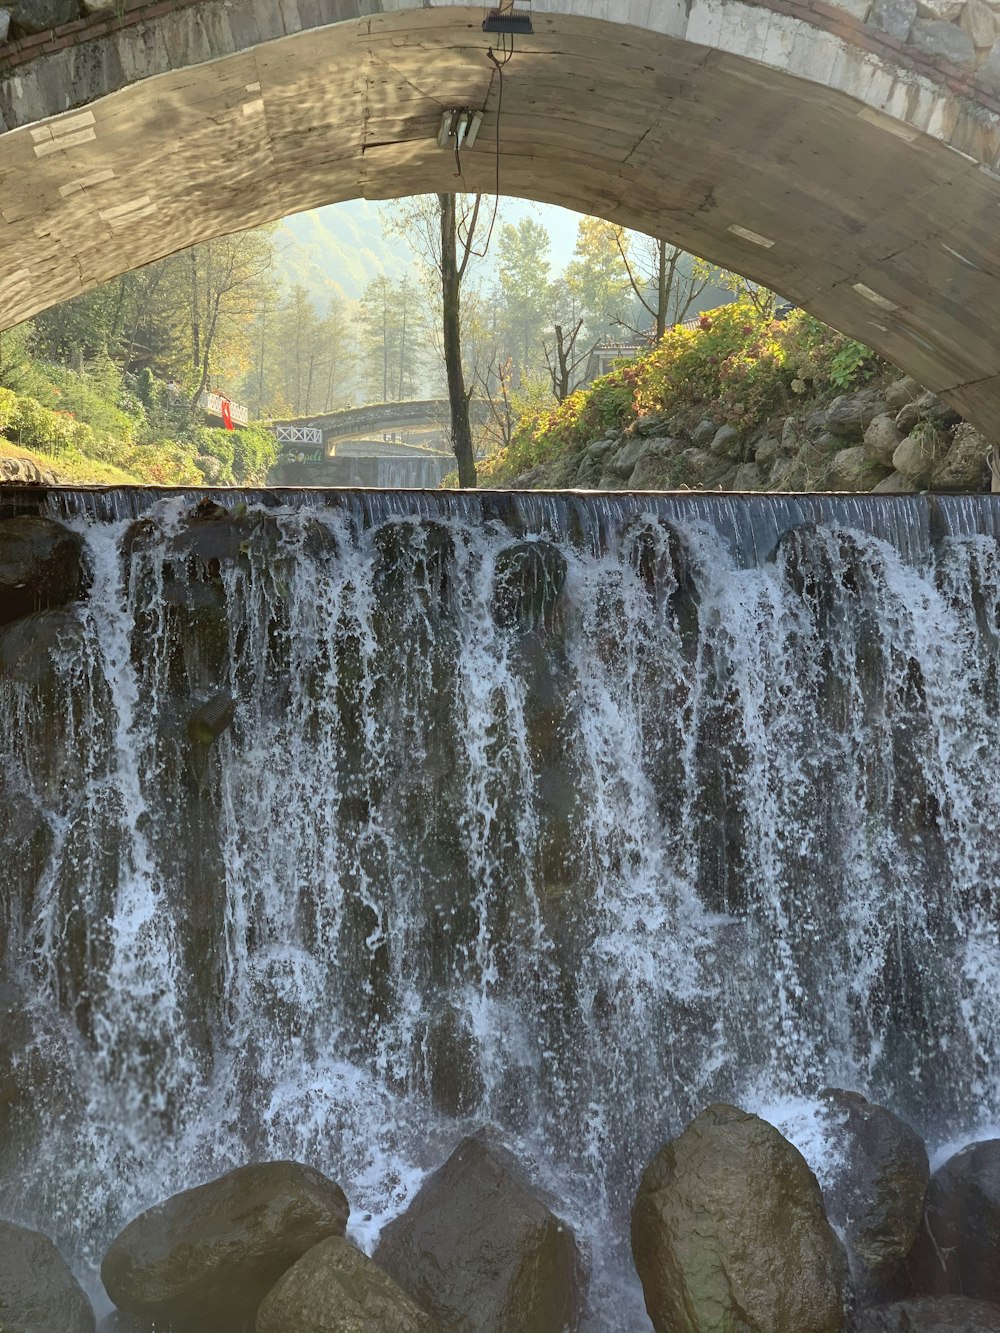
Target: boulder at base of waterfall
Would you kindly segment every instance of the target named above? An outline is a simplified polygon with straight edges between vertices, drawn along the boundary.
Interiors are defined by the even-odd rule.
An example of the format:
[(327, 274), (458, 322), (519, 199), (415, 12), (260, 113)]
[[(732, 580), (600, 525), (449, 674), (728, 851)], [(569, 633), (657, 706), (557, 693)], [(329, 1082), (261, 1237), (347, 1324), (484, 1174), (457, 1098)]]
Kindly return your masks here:
[(96, 1321), (90, 1304), (69, 1268), (49, 1238), (37, 1232), (6, 1222), (0, 1222), (0, 1328), (5, 1333), (93, 1333)]
[(254, 1317), (259, 1303), (283, 1273), (307, 1251), (330, 1235), (343, 1236), (350, 1208), (340, 1187), (314, 1169), (287, 1160), (241, 1167), (216, 1180), (177, 1195), (136, 1217), (113, 1241), (102, 1264), (101, 1277), (112, 1301), (123, 1311), (159, 1319), (197, 1318), (210, 1324), (214, 1333), (239, 1328)]
[(893, 455), (893, 466), (895, 470), (922, 484), (928, 482), (942, 453), (942, 446), (935, 430), (923, 423), (915, 427), (910, 435), (900, 443)]
[(435, 1321), (444, 1333), (555, 1333), (573, 1333), (579, 1327), (586, 1288), (586, 1270), (573, 1230), (552, 1211), (554, 1202), (530, 1184), (516, 1159), (499, 1142), (494, 1130), (486, 1129), (462, 1140), (448, 1161), (426, 1180), (407, 1210), (384, 1229), (374, 1258)]
[(832, 1161), (836, 1163), (823, 1194), (829, 1219), (845, 1237), (857, 1287), (867, 1291), (881, 1291), (894, 1275), (912, 1247), (920, 1225), (929, 1175), (928, 1157), (921, 1137), (908, 1125), (887, 1109), (871, 1103), (857, 1093), (829, 1088), (819, 1095), (828, 1119)]
[(22, 515), (0, 521), (0, 624), (4, 624), (41, 609), (62, 606), (79, 596), (84, 580), (81, 558), (82, 538), (55, 521), (40, 516)]
[(1000, 1306), (957, 1296), (921, 1298), (898, 1302), (864, 1311), (858, 1318), (855, 1333), (1000, 1333)]
[(722, 1329), (759, 1330), (768, 1333), (841, 1333), (845, 1326), (846, 1258), (826, 1217), (819, 1185), (800, 1153), (771, 1125), (730, 1105), (708, 1107), (674, 1140), (664, 1146), (644, 1171), (632, 1215), (632, 1249), (648, 1312), (657, 1333), (707, 1333)]
[(959, 1294), (1000, 1305), (1000, 1138), (971, 1144), (949, 1159), (931, 1178), (927, 1191), (923, 1223), (906, 1264), (915, 1291), (933, 1294)]
[(255, 1333), (437, 1333), (437, 1326), (386, 1272), (345, 1239), (333, 1237), (317, 1245), (288, 1270), (262, 1302), (256, 1318)]

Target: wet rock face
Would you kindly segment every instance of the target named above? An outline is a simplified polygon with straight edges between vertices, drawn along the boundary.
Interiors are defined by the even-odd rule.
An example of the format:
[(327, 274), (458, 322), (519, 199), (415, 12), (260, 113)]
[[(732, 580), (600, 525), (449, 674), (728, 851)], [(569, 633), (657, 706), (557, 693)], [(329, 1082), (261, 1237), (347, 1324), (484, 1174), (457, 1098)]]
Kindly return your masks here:
[(906, 1264), (915, 1291), (937, 1294), (956, 1294), (1000, 1304), (1000, 1138), (970, 1145), (948, 1160), (931, 1178), (927, 1192), (923, 1225)]
[(528, 631), (541, 627), (549, 630), (554, 627), (558, 603), (567, 575), (566, 558), (560, 550), (548, 541), (518, 543), (501, 551), (497, 558), (494, 579), (494, 618), (501, 627)]
[(957, 1296), (936, 1298), (920, 1298), (893, 1303), (863, 1312), (858, 1318), (857, 1333), (1000, 1333), (1000, 1306)]
[(260, 1306), (255, 1323), (255, 1333), (371, 1333), (437, 1333), (437, 1325), (383, 1270), (347, 1241), (334, 1236), (313, 1248), (285, 1273)]
[(79, 535), (44, 517), (26, 515), (0, 520), (0, 624), (6, 624), (39, 610), (63, 606), (79, 596), (84, 587), (84, 570), (81, 562), (82, 540)]
[(819, 1187), (802, 1156), (771, 1124), (721, 1103), (704, 1110), (677, 1139), (665, 1145), (645, 1170), (632, 1214), (632, 1248), (649, 1315), (657, 1333), (713, 1333), (723, 1329), (751, 1333), (840, 1333), (845, 1327), (846, 1261), (840, 1244), (826, 1218)]
[(5, 1222), (0, 1222), (0, 1327), (7, 1333), (93, 1333), (95, 1321), (90, 1304), (69, 1268), (49, 1239), (42, 1234)]
[(446, 1163), (423, 1184), (408, 1210), (384, 1229), (374, 1258), (433, 1319), (443, 1333), (575, 1333), (581, 1319), (586, 1287), (585, 1267), (572, 1229), (551, 1211), (550, 1200), (529, 1183), (513, 1156), (499, 1145), (488, 1130), (464, 1139)]
[(175, 1196), (134, 1219), (112, 1243), (102, 1265), (101, 1276), (110, 1298), (124, 1312), (156, 1319), (205, 1321), (215, 1333), (237, 1330), (254, 1317), (260, 1302), (280, 1276), (307, 1251), (330, 1235), (343, 1236), (350, 1208), (340, 1187), (315, 1170), (289, 1161), (241, 1167), (218, 1179)]
[(877, 1290), (890, 1279), (913, 1245), (921, 1220), (929, 1173), (926, 1149), (917, 1132), (887, 1109), (870, 1103), (858, 1093), (829, 1088), (820, 1094), (830, 1116), (833, 1143), (841, 1150), (836, 1154), (841, 1164), (824, 1195), (829, 1220), (845, 1234), (856, 1282), (862, 1289)]

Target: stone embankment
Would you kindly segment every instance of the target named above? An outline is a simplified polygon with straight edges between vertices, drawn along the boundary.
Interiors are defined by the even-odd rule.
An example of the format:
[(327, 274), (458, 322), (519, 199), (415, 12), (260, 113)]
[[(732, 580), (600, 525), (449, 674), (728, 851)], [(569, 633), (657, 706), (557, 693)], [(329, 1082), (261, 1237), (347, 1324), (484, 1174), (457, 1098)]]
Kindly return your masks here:
[(744, 492), (819, 491), (902, 494), (932, 491), (978, 492), (991, 489), (987, 442), (947, 404), (908, 377), (889, 384), (838, 396), (825, 406), (775, 419), (748, 433), (706, 417), (692, 429), (683, 429), (678, 418), (664, 413), (642, 417), (621, 434), (608, 435), (591, 443), (582, 454), (561, 457), (512, 481), (513, 487), (572, 487), (619, 490), (701, 489)]
[[(711, 1105), (654, 1156), (642, 1176), (631, 1217), (632, 1251), (655, 1333), (711, 1333), (734, 1327), (785, 1333), (1000, 1333), (1000, 1139), (970, 1144), (930, 1176), (925, 1145), (907, 1124), (858, 1094), (830, 1088), (817, 1098), (823, 1145), (818, 1177), (794, 1145), (763, 1119), (726, 1104)], [(463, 1140), (440, 1168), (429, 1175), (405, 1211), (385, 1228), (372, 1258), (346, 1238), (349, 1206), (341, 1187), (313, 1168), (286, 1161), (249, 1165), (177, 1195), (134, 1218), (113, 1241), (102, 1262), (102, 1282), (118, 1308), (101, 1323), (99, 1333), (383, 1333), (575, 1333), (584, 1327), (589, 1272), (586, 1252), (555, 1199), (540, 1190), (490, 1126)], [(94, 1333), (96, 1319), (78, 1283), (47, 1237), (10, 1223), (0, 1223), (0, 1307), (6, 1328), (45, 1328), (48, 1333)]]

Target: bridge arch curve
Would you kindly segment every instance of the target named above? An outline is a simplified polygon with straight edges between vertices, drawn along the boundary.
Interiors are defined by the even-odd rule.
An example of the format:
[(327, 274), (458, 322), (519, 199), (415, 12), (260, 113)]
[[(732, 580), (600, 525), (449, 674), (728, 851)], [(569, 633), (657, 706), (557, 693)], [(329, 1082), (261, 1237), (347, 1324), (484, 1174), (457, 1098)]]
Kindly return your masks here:
[[(668, 239), (763, 283), (877, 349), (948, 399), (995, 440), (1000, 433), (1000, 103), (992, 84), (992, 56), (934, 30), (952, 62), (928, 47), (927, 22), (908, 43), (867, 23), (868, 0), (727, 0), (535, 0), (533, 37), (522, 40), (506, 72), (497, 146), (498, 94), (481, 29), (482, 6), (431, 0), (128, 0), (122, 18), (99, 13), (32, 44), (0, 49), (0, 328), (108, 279), (199, 241), (327, 203), (453, 189), (494, 190), (499, 166), (501, 191), (592, 213)], [(488, 112), (478, 143), (457, 162), (436, 144), (443, 109), (481, 106)]]

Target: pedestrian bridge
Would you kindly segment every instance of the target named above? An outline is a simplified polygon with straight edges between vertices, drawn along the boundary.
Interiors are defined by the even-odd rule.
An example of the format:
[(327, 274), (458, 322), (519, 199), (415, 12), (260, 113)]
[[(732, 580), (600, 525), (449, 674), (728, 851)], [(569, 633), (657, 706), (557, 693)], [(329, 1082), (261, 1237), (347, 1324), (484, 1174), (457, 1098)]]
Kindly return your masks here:
[[(405, 400), (342, 409), (334, 412), (272, 422), (275, 427), (314, 427), (322, 432), (324, 446), (329, 452), (342, 442), (354, 440), (375, 440), (380, 434), (395, 434), (399, 432), (439, 437), (446, 449), (450, 432), (450, 407), (447, 399)], [(487, 406), (474, 398), (470, 404), (470, 413), (474, 421), (483, 421), (487, 414)]]
[[(466, 189), (509, 193), (590, 212), (656, 235), (746, 274), (877, 349), (947, 398), (994, 440), (1000, 439), (1000, 54), (997, 0), (921, 0), (863, 0), (535, 0), (532, 37), (521, 39), (501, 78), (488, 58), (482, 7), (434, 0), (127, 0), (0, 48), (0, 328), (108, 279), (198, 241), (340, 200)], [(457, 157), (437, 145), (443, 112), (456, 108), (486, 111), (476, 143)]]

